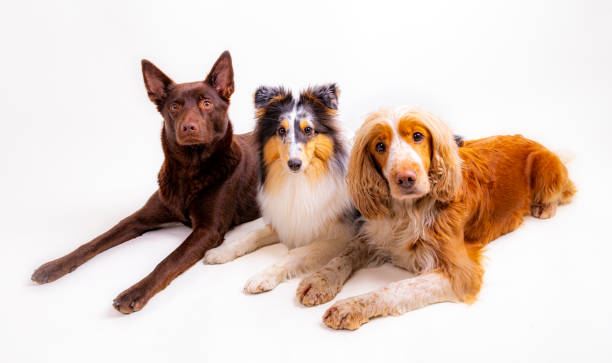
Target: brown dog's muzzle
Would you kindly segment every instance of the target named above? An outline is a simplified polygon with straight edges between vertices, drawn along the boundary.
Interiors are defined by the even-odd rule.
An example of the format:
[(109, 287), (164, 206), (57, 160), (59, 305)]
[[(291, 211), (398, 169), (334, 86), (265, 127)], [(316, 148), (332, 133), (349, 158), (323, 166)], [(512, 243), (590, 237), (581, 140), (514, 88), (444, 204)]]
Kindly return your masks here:
[(211, 139), (210, 135), (211, 131), (206, 129), (206, 127), (203, 127), (202, 123), (191, 118), (180, 122), (179, 122), (176, 130), (177, 142), (182, 145), (206, 144), (210, 143)]

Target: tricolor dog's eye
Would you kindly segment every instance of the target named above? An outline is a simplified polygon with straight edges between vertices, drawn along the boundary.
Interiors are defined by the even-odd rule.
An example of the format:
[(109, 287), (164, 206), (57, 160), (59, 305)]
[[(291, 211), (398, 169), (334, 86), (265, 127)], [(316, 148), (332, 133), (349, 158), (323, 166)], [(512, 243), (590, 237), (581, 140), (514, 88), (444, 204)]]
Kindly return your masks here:
[(303, 130), (306, 135), (310, 135), (312, 133), (313, 129), (309, 126), (308, 126), (303, 129), (305, 130)]
[(280, 127), (277, 131), (278, 135), (282, 137), (283, 136), (286, 134), (286, 129), (284, 127)]
[(378, 143), (377, 143), (375, 147), (376, 151), (380, 153), (384, 153), (386, 150), (386, 145), (384, 143), (380, 142)]
[(413, 135), (413, 138), (414, 142), (418, 143), (422, 141), (424, 139), (424, 135), (423, 134), (419, 132), (415, 132)]

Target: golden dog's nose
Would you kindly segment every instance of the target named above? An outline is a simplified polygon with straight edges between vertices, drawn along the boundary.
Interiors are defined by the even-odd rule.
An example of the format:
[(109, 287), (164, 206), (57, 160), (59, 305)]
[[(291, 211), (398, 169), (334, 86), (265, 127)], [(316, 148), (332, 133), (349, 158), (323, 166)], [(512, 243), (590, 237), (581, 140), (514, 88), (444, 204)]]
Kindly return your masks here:
[(405, 171), (397, 173), (395, 179), (396, 183), (400, 186), (404, 188), (408, 188), (413, 186), (416, 182), (417, 178), (417, 173), (412, 170), (407, 170), (409, 171)]

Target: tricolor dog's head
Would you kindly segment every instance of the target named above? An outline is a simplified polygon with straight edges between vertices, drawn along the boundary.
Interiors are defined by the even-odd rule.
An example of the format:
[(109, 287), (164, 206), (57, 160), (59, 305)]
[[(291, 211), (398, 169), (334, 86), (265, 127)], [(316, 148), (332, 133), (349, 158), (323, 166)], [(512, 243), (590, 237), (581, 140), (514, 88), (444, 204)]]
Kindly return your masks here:
[(354, 146), (350, 158), (347, 176), (349, 192), (356, 206), (365, 217), (372, 218), (388, 213), (392, 199), (399, 200), (414, 200), (430, 195), (442, 202), (448, 202), (453, 198), (461, 182), (461, 160), (458, 154), (457, 141), (446, 124), (432, 114), (416, 108), (401, 107), (394, 109), (382, 109), (369, 115), (363, 125), (356, 133)]
[(255, 130), (256, 137), (259, 144), (263, 178), (272, 171), (285, 174), (293, 174), (304, 173), (310, 177), (317, 178), (328, 168), (330, 159), (337, 159), (339, 155), (344, 156), (345, 152), (339, 136), (339, 130), (335, 117), (338, 107), (338, 88), (334, 83), (322, 86), (308, 88), (296, 96), (282, 87), (260, 87), (255, 93), (254, 98), (257, 122)]

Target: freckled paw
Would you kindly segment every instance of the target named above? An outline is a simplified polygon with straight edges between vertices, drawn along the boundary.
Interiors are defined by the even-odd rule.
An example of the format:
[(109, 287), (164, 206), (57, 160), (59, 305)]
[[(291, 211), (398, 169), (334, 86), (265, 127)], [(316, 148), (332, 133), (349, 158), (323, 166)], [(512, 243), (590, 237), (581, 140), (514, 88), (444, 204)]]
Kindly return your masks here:
[(31, 280), (39, 284), (43, 284), (51, 282), (56, 280), (70, 272), (72, 272), (77, 266), (68, 265), (59, 261), (51, 261), (39, 267), (31, 276)]
[(204, 257), (204, 264), (221, 264), (229, 262), (236, 258), (235, 254), (229, 249), (220, 247), (216, 247), (207, 251)]
[(248, 280), (244, 288), (244, 293), (255, 294), (265, 292), (274, 289), (279, 283), (278, 279), (274, 276), (268, 275), (257, 275)]
[(541, 204), (537, 205), (532, 205), (531, 208), (531, 215), (537, 218), (543, 219), (547, 219), (553, 217), (556, 213), (556, 209), (557, 205), (555, 204)]
[(369, 320), (358, 305), (353, 303), (349, 300), (343, 300), (335, 304), (326, 311), (323, 317), (323, 321), (328, 327), (339, 330), (341, 329), (354, 330), (358, 329), (363, 324), (367, 323)]
[(296, 292), (297, 299), (305, 306), (313, 306), (331, 301), (336, 296), (340, 289), (338, 286), (331, 285), (325, 277), (319, 274), (314, 274), (308, 277), (307, 277), (300, 282)]
[(122, 293), (116, 298), (113, 301), (113, 307), (121, 313), (128, 314), (141, 310), (147, 302), (148, 300), (146, 292), (143, 288), (130, 288)]

